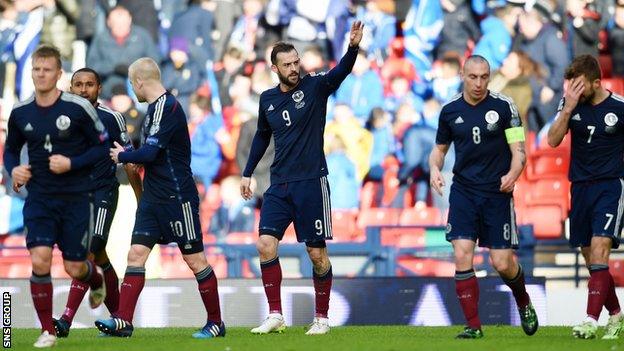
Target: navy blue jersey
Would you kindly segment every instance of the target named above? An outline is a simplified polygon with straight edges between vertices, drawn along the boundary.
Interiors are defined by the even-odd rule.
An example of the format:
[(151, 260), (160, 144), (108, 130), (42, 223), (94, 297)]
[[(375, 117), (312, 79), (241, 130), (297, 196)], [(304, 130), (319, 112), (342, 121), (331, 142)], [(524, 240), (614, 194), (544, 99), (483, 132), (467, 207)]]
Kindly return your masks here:
[(8, 133), (5, 153), (10, 153), (12, 158), (18, 158), (22, 147), (26, 142), (28, 149), (29, 163), (31, 167), (32, 177), (26, 186), (29, 192), (44, 194), (79, 194), (88, 192), (94, 189), (94, 185), (90, 178), (91, 168), (87, 167), (72, 170), (66, 173), (57, 175), (49, 170), (49, 157), (54, 154), (59, 154), (70, 158), (83, 154), (91, 147), (105, 142), (108, 138), (106, 129), (100, 120), (94, 107), (86, 99), (70, 93), (62, 92), (57, 100), (53, 105), (46, 107), (38, 106), (34, 97), (18, 104), (12, 110), (8, 124)]
[[(132, 149), (132, 145), (126, 129), (125, 120), (123, 116), (118, 112), (112, 110), (102, 105), (98, 105), (96, 109), (98, 116), (104, 125), (109, 135), (109, 146), (113, 148), (114, 142), (116, 142), (123, 146), (128, 150)], [(93, 167), (92, 176), (97, 188), (113, 185), (117, 187), (118, 183), (116, 176), (116, 165), (109, 156), (97, 162)]]
[[(323, 137), (326, 120), (326, 107), (328, 97), (336, 90), (352, 69), (357, 55), (357, 48), (350, 48), (337, 66), (326, 74), (310, 74), (303, 77), (295, 88), (287, 92), (282, 92), (278, 86), (263, 92), (260, 97), (259, 113), (257, 134), (263, 134), (272, 135), (275, 141), (275, 156), (271, 169), (271, 183), (275, 184), (323, 177), (328, 174), (325, 156), (323, 151), (324, 141)], [(262, 155), (250, 155), (247, 166), (242, 175), (249, 177)]]
[[(573, 111), (569, 123), (572, 138), (571, 161), (569, 172), (569, 179), (573, 182), (592, 180), (620, 178), (624, 177), (624, 97), (611, 93), (607, 99), (595, 106), (588, 103), (579, 103)], [(559, 112), (565, 103), (563, 98), (559, 105)]]
[(154, 146), (160, 149), (154, 161), (145, 164), (145, 172), (143, 197), (146, 201), (157, 202), (165, 202), (173, 199), (186, 200), (199, 196), (193, 179), (190, 164), (191, 155), (190, 148), (190, 140), (186, 117), (182, 107), (171, 93), (167, 92), (149, 105), (143, 126), (142, 139), (142, 144)]
[(453, 181), (464, 189), (484, 195), (492, 195), (511, 196), (511, 193), (500, 193), (501, 177), (509, 172), (512, 155), (505, 134), (505, 129), (522, 126), (516, 107), (511, 99), (501, 94), (490, 92), (485, 99), (474, 106), (467, 103), (461, 94), (456, 95), (442, 109), (439, 120), (439, 125), (435, 143), (447, 145), (454, 143), (456, 155), (455, 163), (453, 168), (454, 176)]

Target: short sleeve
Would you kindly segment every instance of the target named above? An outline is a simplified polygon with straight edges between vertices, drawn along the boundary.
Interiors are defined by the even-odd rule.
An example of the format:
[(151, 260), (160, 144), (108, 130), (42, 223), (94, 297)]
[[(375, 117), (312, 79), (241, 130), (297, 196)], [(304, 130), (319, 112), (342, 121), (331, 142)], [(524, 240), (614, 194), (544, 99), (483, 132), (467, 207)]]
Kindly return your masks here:
[(442, 110), (440, 114), (437, 133), (436, 136), (436, 144), (443, 145), (448, 145), (452, 143), (452, 134), (451, 129), (445, 116), (444, 110)]
[(167, 106), (166, 102), (163, 102), (161, 106), (160, 103), (156, 103), (155, 111), (154, 111), (152, 119), (152, 124), (148, 131), (148, 135), (146, 139), (145, 144), (158, 147), (162, 149), (167, 148), (177, 129), (179, 123), (176, 119), (174, 113), (176, 106)]
[(509, 122), (505, 129), (510, 128), (522, 127), (522, 121), (518, 110), (517, 107), (513, 101), (509, 100), (510, 101), (506, 101), (508, 105), (510, 115)]

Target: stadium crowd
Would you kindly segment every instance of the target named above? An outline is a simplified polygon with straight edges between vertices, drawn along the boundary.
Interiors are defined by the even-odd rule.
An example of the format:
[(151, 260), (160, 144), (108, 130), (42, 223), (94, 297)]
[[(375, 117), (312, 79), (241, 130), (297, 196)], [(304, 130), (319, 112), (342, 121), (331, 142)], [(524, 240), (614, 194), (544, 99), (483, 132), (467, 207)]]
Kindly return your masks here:
[[(250, 149), (256, 126), (260, 93), (278, 83), (267, 58), (272, 43), (283, 39), (296, 45), (304, 73), (322, 72), (333, 66), (346, 50), (348, 30), (353, 20), (363, 20), (366, 30), (354, 69), (329, 102), (325, 139), (332, 209), (358, 209), (365, 206), (397, 208), (432, 206), (444, 211), (448, 201), (429, 192), (427, 158), (434, 144), (439, 112), (444, 103), (461, 90), (460, 67), (469, 53), (483, 55), (492, 65), (491, 90), (512, 96), (532, 137), (552, 120), (564, 90), (563, 71), (574, 56), (588, 53), (600, 58), (604, 77), (610, 79), (612, 91), (624, 93), (624, 0), (615, 0), (359, 0), (83, 0), (0, 0), (0, 148), (2, 152), (10, 106), (33, 94), (29, 57), (39, 43), (53, 44), (61, 50), (66, 82), (73, 70), (87, 66), (99, 72), (103, 80), (102, 103), (123, 114), (133, 143), (138, 144), (146, 106), (137, 102), (128, 83), (128, 65), (139, 57), (148, 56), (160, 62), (164, 86), (178, 98), (187, 114), (192, 143), (192, 169), (209, 215), (205, 217), (205, 229), (223, 239), (229, 232), (252, 232), (263, 193), (269, 186), (269, 169), (273, 154), (272, 145), (255, 171), (255, 197), (247, 202), (239, 196), (240, 175)], [(3, 171), (0, 210), (20, 218), (20, 194), (13, 194)], [(450, 185), (452, 160), (447, 159), (444, 175)], [(0, 233), (19, 229), (19, 225), (0, 224)]]

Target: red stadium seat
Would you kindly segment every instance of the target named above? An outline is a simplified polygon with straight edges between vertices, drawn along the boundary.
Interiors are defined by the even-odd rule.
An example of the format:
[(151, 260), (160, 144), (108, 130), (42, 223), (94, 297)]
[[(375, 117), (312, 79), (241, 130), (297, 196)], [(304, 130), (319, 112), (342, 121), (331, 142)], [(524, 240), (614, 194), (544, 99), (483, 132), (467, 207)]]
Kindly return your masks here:
[(536, 205), (527, 207), (526, 218), (526, 223), (533, 225), (535, 237), (538, 239), (560, 239), (563, 233), (563, 219), (560, 207), (555, 205)]
[(599, 62), (601, 69), (602, 73), (602, 77), (603, 79), (612, 77), (612, 66), (613, 64), (611, 55), (607, 54), (603, 54), (599, 55)]
[(375, 195), (378, 188), (378, 184), (370, 181), (365, 183), (362, 187), (360, 195), (360, 209), (366, 209), (376, 207), (375, 200)]
[(356, 240), (357, 230), (356, 222), (357, 212), (350, 210), (333, 210), (332, 213), (332, 226), (333, 240), (336, 242), (350, 242)]
[(399, 221), (399, 225), (428, 225), (433, 226), (442, 224), (441, 217), (441, 213), (439, 209), (434, 207), (426, 207), (421, 209), (413, 208), (407, 208), (402, 211)]
[(602, 81), (603, 87), (617, 94), (622, 95), (624, 94), (624, 79), (620, 78), (609, 78), (607, 79), (603, 79)]
[(398, 224), (400, 215), (401, 209), (373, 208), (369, 208), (371, 209), (362, 210), (358, 218), (357, 225), (360, 228), (364, 229), (369, 226), (389, 226)]
[(527, 173), (528, 178), (532, 180), (539, 179), (546, 177), (566, 177), (569, 168), (570, 158), (569, 154), (547, 153), (549, 154), (542, 154), (532, 158), (531, 166)]
[(618, 259), (611, 259), (609, 262), (609, 271), (611, 274), (614, 280), (616, 286), (624, 286), (624, 260)]
[(530, 192), (530, 183), (527, 181), (519, 181), (515, 183), (514, 194), (514, 205), (517, 207), (521, 207), (526, 205), (530, 200), (531, 193)]
[(394, 228), (382, 228), (380, 233), (381, 239), (381, 244), (387, 246), (394, 246), (402, 248), (415, 248), (424, 247), (426, 243), (425, 240), (425, 228), (408, 228), (396, 227)]
[(559, 206), (562, 218), (566, 215), (569, 208), (569, 194), (570, 184), (566, 177), (562, 176), (563, 177), (550, 179), (548, 178), (541, 179), (530, 183), (529, 190), (531, 195), (527, 204), (530, 205), (552, 205)]

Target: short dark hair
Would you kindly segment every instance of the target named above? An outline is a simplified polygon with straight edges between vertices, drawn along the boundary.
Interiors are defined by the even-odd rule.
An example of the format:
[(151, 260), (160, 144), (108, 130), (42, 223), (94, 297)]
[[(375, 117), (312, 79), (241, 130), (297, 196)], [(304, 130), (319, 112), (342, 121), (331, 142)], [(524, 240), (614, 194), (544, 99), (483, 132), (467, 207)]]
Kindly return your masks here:
[(585, 54), (576, 57), (566, 69), (564, 74), (564, 78), (568, 80), (574, 78), (584, 75), (590, 82), (602, 78), (600, 66), (596, 58), (589, 54)]
[(58, 68), (61, 69), (62, 65), (60, 51), (56, 47), (49, 45), (43, 45), (39, 46), (32, 55), (32, 60), (40, 58), (51, 58), (55, 59)]
[(101, 78), (100, 76), (95, 70), (88, 67), (86, 67), (76, 70), (72, 75), (71, 80), (72, 84), (74, 79), (77, 73), (90, 73), (94, 75), (97, 83), (99, 85), (101, 85)]
[(277, 65), (277, 54), (289, 52), (294, 50), (296, 51), (295, 47), (292, 44), (280, 41), (275, 44), (274, 43), (273, 49), (272, 49), (270, 58), (273, 65)]

